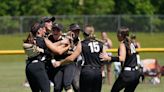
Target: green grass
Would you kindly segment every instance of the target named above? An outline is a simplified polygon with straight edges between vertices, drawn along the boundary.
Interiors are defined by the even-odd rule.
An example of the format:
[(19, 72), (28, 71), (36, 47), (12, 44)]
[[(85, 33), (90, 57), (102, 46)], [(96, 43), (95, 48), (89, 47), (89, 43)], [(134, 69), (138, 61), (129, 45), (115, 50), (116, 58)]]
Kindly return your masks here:
[[(0, 58), (0, 92), (31, 92), (29, 88), (24, 88), (22, 85), (25, 79), (25, 55), (1, 55)], [(164, 33), (146, 34), (148, 33), (136, 33), (138, 41), (140, 42), (142, 47), (164, 47), (164, 40), (163, 42), (164, 37)], [(12, 35), (0, 35), (0, 40), (1, 44), (0, 46), (0, 50), (8, 50), (6, 49), (13, 50), (18, 49), (18, 50), (22, 49), (22, 45), (23, 39), (25, 39), (27, 35), (25, 34), (22, 35), (16, 34)], [(148, 82), (148, 78), (146, 81), (146, 83), (141, 83), (137, 88), (136, 92), (163, 92), (164, 88), (164, 77), (162, 78), (161, 79), (161, 84), (159, 85), (153, 85)], [(159, 52), (161, 53), (140, 53), (142, 59), (147, 58), (155, 58), (159, 61), (160, 65), (164, 65), (164, 52)], [(113, 42), (114, 48), (117, 48), (118, 46), (118, 42), (115, 33), (108, 33), (109, 36)], [(111, 85), (109, 86), (106, 84), (104, 84), (102, 90), (102, 92), (109, 92), (110, 88), (111, 90)], [(96, 33), (96, 35), (99, 39), (100, 37), (99, 33)], [(114, 78), (112, 81), (113, 84), (114, 80)]]
[[(1, 72), (0, 77), (0, 92), (31, 92), (30, 89), (31, 88), (26, 88), (22, 86), (23, 83), (25, 79), (25, 75), (24, 71), (25, 67), (25, 63), (23, 62), (19, 62), (13, 61), (15, 62), (0, 62), (0, 74)], [(164, 88), (163, 89), (164, 85), (164, 77), (163, 77), (160, 85), (153, 85), (148, 82), (148, 81), (147, 79), (145, 83), (141, 83), (137, 88), (136, 92), (163, 92)], [(102, 92), (109, 92), (110, 88), (111, 90), (111, 86), (107, 85), (107, 81), (103, 86), (102, 88)], [(112, 81), (113, 84), (114, 80), (114, 78)]]

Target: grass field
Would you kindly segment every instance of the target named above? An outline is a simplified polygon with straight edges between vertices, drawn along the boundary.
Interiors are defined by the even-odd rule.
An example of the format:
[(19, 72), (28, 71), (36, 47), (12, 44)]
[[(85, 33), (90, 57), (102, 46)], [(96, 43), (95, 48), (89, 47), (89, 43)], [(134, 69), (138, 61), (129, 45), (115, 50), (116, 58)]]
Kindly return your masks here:
[[(24, 83), (25, 78), (25, 74), (24, 70), (25, 68), (25, 64), (24, 59), (25, 61), (25, 55), (13, 55), (15, 56), (7, 55), (4, 55), (0, 56), (0, 92), (31, 92), (29, 88), (26, 88), (22, 86), (23, 81)], [(138, 40), (139, 41), (140, 41), (142, 47), (164, 47), (164, 40), (163, 42), (164, 37), (164, 33), (157, 33), (153, 34), (145, 33), (136, 33)], [(13, 50), (18, 49), (22, 49), (22, 40), (26, 38), (26, 35), (21, 35), (17, 34), (15, 35), (0, 35), (0, 40), (1, 44), (0, 46), (0, 50), (4, 50), (11, 49)], [(160, 79), (162, 80), (161, 81), (160, 85), (153, 85), (148, 82), (148, 78), (145, 83), (141, 83), (138, 87), (136, 91), (137, 92), (163, 92), (164, 88), (164, 77)], [(155, 58), (159, 61), (160, 65), (164, 65), (164, 52), (159, 52), (161, 53), (140, 53), (142, 59), (147, 58)], [(116, 38), (116, 34), (114, 33), (110, 33), (109, 36), (112, 40), (113, 42), (114, 48), (117, 48), (118, 46), (118, 42)], [(102, 92), (109, 92), (109, 91), (111, 87), (106, 84), (104, 84), (102, 90)], [(100, 38), (99, 33), (98, 33), (95, 35), (99, 38)], [(111, 81), (114, 82), (114, 79)]]

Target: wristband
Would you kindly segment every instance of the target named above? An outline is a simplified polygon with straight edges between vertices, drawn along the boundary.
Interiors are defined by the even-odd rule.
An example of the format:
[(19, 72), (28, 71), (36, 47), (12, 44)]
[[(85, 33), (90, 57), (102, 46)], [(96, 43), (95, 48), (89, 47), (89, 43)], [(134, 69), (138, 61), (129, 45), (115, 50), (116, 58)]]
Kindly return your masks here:
[(57, 61), (54, 59), (52, 59), (51, 62), (52, 64)]
[(119, 62), (119, 57), (111, 57), (111, 61), (114, 62)]

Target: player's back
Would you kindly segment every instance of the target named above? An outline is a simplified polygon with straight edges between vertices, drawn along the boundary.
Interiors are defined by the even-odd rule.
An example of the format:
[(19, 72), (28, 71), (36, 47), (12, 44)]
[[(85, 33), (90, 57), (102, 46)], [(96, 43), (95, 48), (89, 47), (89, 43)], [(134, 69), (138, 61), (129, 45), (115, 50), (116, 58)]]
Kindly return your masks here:
[(102, 51), (103, 50), (103, 46), (102, 42), (101, 42), (97, 40), (93, 39), (89, 38), (91, 39), (86, 39), (82, 41), (82, 54), (84, 58), (84, 62), (85, 60), (84, 65), (100, 66), (101, 66), (101, 62), (99, 56), (99, 55)]

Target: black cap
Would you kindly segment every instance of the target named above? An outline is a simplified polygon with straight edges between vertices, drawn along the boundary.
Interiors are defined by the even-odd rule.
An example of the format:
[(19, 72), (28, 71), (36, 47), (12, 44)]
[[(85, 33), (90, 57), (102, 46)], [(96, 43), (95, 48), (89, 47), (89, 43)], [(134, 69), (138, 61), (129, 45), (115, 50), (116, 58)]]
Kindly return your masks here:
[(56, 28), (60, 30), (61, 32), (63, 29), (63, 25), (59, 23), (53, 23), (52, 27), (53, 31), (55, 27)]
[(80, 26), (78, 24), (74, 23), (70, 25), (69, 28), (70, 31), (79, 30), (81, 30)]
[(55, 17), (43, 17), (41, 20), (41, 22), (45, 23), (46, 22), (50, 21), (54, 22), (55, 21)]
[(38, 22), (34, 24), (31, 28), (31, 32), (35, 37), (36, 35), (36, 34), (40, 27), (41, 28), (42, 28), (46, 25), (44, 23), (40, 23)]

